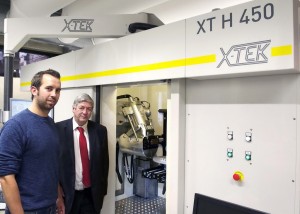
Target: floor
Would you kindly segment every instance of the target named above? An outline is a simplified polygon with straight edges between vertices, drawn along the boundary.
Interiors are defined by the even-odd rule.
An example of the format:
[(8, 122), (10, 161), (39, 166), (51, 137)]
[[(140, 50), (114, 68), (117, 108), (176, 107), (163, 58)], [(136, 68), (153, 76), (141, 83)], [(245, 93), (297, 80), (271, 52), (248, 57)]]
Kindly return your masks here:
[(136, 196), (132, 196), (132, 197), (127, 198), (117, 201), (116, 202), (116, 207), (115, 214), (164, 214), (166, 213), (165, 208), (165, 198), (159, 197), (158, 197), (147, 199), (140, 197)]
[[(120, 200), (116, 202), (116, 209), (115, 214), (164, 214), (166, 213), (165, 208), (165, 198), (160, 197), (150, 198), (152, 199), (147, 199), (135, 196), (133, 196), (128, 198)], [(6, 213), (2, 210), (0, 210), (0, 214)]]

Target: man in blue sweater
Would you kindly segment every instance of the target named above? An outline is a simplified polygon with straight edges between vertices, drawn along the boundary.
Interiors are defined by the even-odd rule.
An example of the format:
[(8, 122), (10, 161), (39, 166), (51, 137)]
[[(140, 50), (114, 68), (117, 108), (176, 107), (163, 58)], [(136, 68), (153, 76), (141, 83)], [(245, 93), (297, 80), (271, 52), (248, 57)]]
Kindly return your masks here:
[(5, 214), (29, 214), (33, 213), (38, 214), (54, 214), (56, 211), (56, 201), (58, 193), (58, 173), (59, 137), (53, 119), (48, 116), (49, 112), (56, 104), (60, 96), (61, 85), (60, 78), (60, 74), (56, 71), (50, 69), (48, 70), (39, 72), (32, 78), (30, 90), (32, 95), (32, 103), (30, 107), (11, 118), (3, 127), (0, 134), (0, 180), (4, 198), (7, 206)]

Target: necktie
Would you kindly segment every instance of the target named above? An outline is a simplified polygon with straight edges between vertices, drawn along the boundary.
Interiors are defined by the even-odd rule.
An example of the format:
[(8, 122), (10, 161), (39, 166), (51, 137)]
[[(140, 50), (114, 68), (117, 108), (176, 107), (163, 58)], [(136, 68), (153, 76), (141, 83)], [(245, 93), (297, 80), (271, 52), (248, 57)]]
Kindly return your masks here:
[(84, 129), (81, 127), (79, 127), (77, 128), (80, 133), (79, 138), (80, 150), (82, 166), (82, 183), (83, 183), (85, 187), (90, 187), (90, 178), (89, 161), (88, 152), (86, 139), (84, 133)]

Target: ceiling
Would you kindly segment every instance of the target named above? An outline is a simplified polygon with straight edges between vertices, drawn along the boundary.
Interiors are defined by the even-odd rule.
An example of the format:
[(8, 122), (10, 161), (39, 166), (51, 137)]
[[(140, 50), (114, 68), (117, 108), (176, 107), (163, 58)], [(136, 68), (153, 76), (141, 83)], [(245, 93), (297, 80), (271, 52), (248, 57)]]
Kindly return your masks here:
[[(221, 9), (250, 1), (251, 0), (150, 0), (152, 1), (146, 0), (45, 0), (41, 1), (31, 0), (0, 0), (0, 44), (3, 44), (4, 18), (40, 17), (61, 16), (73, 16), (94, 17), (105, 14), (127, 14), (150, 13), (157, 17), (163, 24), (167, 24), (195, 16), (210, 12), (214, 9), (219, 8)], [(95, 39), (90, 38), (82, 39), (77, 39), (71, 43), (65, 43), (57, 38), (49, 38), (45, 39), (32, 39), (22, 48), (40, 51), (52, 52), (58, 54), (64, 53), (75, 50), (94, 45)], [(103, 42), (107, 41), (104, 39), (97, 39), (97, 43)]]

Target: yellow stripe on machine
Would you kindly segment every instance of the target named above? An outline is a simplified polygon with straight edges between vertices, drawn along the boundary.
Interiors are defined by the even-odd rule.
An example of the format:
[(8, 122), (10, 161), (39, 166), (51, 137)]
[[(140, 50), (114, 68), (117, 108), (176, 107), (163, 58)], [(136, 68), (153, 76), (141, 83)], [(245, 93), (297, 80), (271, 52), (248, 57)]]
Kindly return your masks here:
[(285, 45), (287, 46), (283, 46), (273, 47), (271, 49), (271, 56), (278, 56), (291, 55), (292, 53), (292, 45)]
[(145, 65), (136, 66), (124, 68), (107, 70), (103, 71), (96, 72), (84, 74), (75, 75), (71, 76), (66, 76), (61, 78), (62, 81), (80, 80), (81, 79), (94, 78), (107, 76), (111, 76), (125, 74), (141, 72), (154, 70), (171, 68), (185, 66), (185, 59), (180, 59), (182, 60), (176, 60), (165, 62), (156, 63)]
[[(117, 75), (133, 73), (149, 71), (154, 70), (165, 69), (185, 66), (199, 64), (209, 63), (216, 62), (216, 56), (217, 55), (213, 54), (211, 55), (207, 55), (190, 58), (184, 59), (175, 60), (164, 62), (155, 63), (146, 65), (135, 66), (131, 67), (115, 69), (101, 71), (83, 74), (74, 75), (61, 77), (61, 81), (69, 81), (100, 77)], [(32, 83), (28, 82), (22, 82), (21, 85), (23, 87), (28, 86)]]
[(210, 54), (212, 55), (206, 55), (197, 57), (189, 58), (186, 59), (186, 64), (187, 66), (191, 65), (200, 64), (211, 63), (216, 62), (216, 55), (214, 54)]

